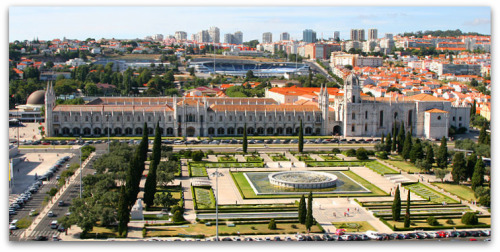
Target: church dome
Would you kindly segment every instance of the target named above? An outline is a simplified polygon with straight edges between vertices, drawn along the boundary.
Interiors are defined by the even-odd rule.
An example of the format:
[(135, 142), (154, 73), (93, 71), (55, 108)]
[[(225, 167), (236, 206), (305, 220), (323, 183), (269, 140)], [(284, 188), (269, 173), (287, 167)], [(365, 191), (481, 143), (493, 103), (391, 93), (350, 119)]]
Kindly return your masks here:
[(26, 104), (27, 105), (44, 105), (45, 103), (45, 91), (43, 90), (39, 90), (34, 92), (28, 97)]

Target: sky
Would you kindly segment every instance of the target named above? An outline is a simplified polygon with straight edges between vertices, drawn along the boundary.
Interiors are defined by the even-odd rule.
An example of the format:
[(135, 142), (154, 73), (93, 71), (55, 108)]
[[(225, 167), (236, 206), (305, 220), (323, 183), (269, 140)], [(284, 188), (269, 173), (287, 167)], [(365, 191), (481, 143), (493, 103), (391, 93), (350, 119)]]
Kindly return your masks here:
[(304, 29), (312, 29), (317, 32), (317, 37), (327, 39), (333, 36), (333, 31), (340, 31), (341, 39), (349, 39), (350, 29), (357, 28), (365, 29), (374, 28), (378, 29), (378, 36), (382, 37), (385, 33), (397, 33), (433, 30), (459, 29), (465, 32), (476, 32), (484, 34), (491, 34), (491, 8), (487, 6), (464, 6), (460, 7), (444, 6), (398, 6), (363, 6), (268, 6), (253, 7), (235, 6), (230, 7), (224, 6), (182, 6), (91, 6), (12, 6), (8, 7), (8, 27), (9, 41), (32, 39), (48, 40), (65, 37), (69, 39), (104, 38), (129, 39), (140, 38), (156, 34), (172, 35), (177, 31), (185, 31), (190, 35), (213, 26), (219, 27), (222, 41), (225, 33), (243, 32), (243, 41), (255, 39), (262, 40), (262, 32), (273, 32), (273, 41), (279, 40), (280, 33), (289, 32), (292, 38), (300, 40)]

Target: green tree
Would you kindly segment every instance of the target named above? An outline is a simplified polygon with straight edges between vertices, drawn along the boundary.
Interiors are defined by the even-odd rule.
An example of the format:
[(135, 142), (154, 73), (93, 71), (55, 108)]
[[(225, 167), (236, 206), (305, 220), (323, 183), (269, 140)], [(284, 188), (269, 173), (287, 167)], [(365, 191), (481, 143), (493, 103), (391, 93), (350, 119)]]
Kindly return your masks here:
[(246, 80), (251, 80), (251, 79), (255, 78), (255, 77), (252, 70), (248, 70), (246, 74)]
[(307, 206), (307, 211), (305, 225), (306, 225), (306, 229), (309, 231), (313, 224), (313, 207), (312, 200), (313, 202), (312, 192), (310, 192), (308, 197)]
[(382, 132), (381, 139), (381, 144), (384, 144), (385, 142), (384, 135)]
[(484, 182), (485, 169), (484, 162), (480, 159), (479, 158), (476, 162), (473, 175), (471, 179), (471, 186), (474, 191), (477, 187), (478, 187), (482, 186)]
[(155, 135), (152, 152), (152, 158), (150, 163), (149, 170), (144, 189), (144, 203), (150, 208), (153, 204), (156, 191), (157, 181), (157, 166), (159, 165), (161, 156), (161, 135), (160, 131), (159, 122), (157, 122), (155, 131)]
[(468, 212), (464, 214), (461, 219), (461, 222), (466, 225), (477, 225), (479, 223), (478, 218), (476, 214), (477, 213), (472, 212)]
[(450, 172), (446, 169), (435, 168), (434, 171), (434, 175), (435, 173), (436, 178), (441, 179), (442, 184), (443, 182), (443, 181), (445, 177), (445, 176)]
[(391, 151), (393, 152), (397, 151), (398, 138), (397, 137), (396, 130), (396, 126), (394, 126), (394, 129), (392, 135), (393, 139), (392, 140)]
[(403, 149), (401, 154), (403, 158), (404, 159), (406, 160), (410, 158), (410, 154), (412, 145), (412, 139), (411, 134), (409, 131), (406, 133), (406, 137), (404, 141)]
[(271, 219), (268, 225), (268, 229), (271, 230), (276, 230), (277, 228), (276, 223), (274, 219)]
[(401, 121), (401, 126), (400, 126), (397, 138), (398, 140), (397, 148), (397, 152), (400, 156), (402, 154), (405, 138), (405, 134), (404, 123), (405, 122)]
[(410, 207), (411, 203), (410, 198), (410, 191), (408, 188), (408, 192), (406, 205), (406, 209), (404, 221), (404, 226), (405, 228), (409, 228), (410, 226)]
[(366, 150), (367, 149), (365, 149), (361, 147), (356, 150), (356, 158), (359, 160), (368, 160), (368, 154)]
[(183, 222), (184, 220), (183, 213), (179, 210), (178, 210), (174, 212), (173, 217), (173, 221), (176, 222)]
[(472, 154), (467, 157), (466, 164), (466, 174), (467, 178), (472, 178), (473, 175), (475, 170), (476, 163), (478, 159), (477, 160), (477, 155), (474, 151)]
[(428, 144), (430, 145), (427, 145), (426, 150), (425, 160), (430, 164), (432, 165), (434, 162), (434, 153), (432, 144)]
[(400, 220), (401, 210), (401, 204), (400, 191), (399, 186), (398, 186), (395, 192), (394, 199), (392, 207), (392, 216), (394, 221), (398, 221)]
[(304, 224), (305, 224), (306, 220), (307, 210), (307, 208), (304, 195), (302, 194), (301, 198), (299, 202), (298, 215), (299, 223)]
[(298, 152), (301, 153), (303, 152), (304, 139), (303, 138), (303, 124), (301, 119), (300, 124), (299, 132), (298, 147)]
[(419, 159), (423, 159), (424, 156), (423, 151), (422, 145), (420, 139), (416, 139), (415, 144), (412, 145), (410, 153), (410, 162), (414, 163)]
[(126, 237), (128, 230), (128, 226), (127, 228), (128, 223), (130, 220), (130, 210), (128, 206), (129, 206), (127, 198), (127, 194), (124, 186), (122, 186), (120, 191), (120, 195), (118, 203), (118, 212), (117, 210), (119, 223), (118, 226), (118, 232), (121, 237)]
[(390, 131), (387, 135), (386, 140), (386, 144), (385, 151), (389, 153), (390, 153), (392, 145), (392, 139)]
[(476, 109), (477, 111), (476, 105), (477, 107), (476, 102), (475, 99), (472, 106), (471, 105), (470, 116), (471, 120), (476, 114)]
[(248, 146), (247, 131), (246, 123), (245, 122), (244, 126), (243, 141), (242, 145), (243, 144), (242, 148), (244, 153), (247, 153)]
[(438, 167), (443, 169), (447, 168), (448, 162), (448, 155), (447, 142), (446, 137), (443, 136), (441, 140), (441, 144), (437, 152), (436, 158), (436, 162)]
[(485, 122), (482, 127), (480, 131), (479, 137), (478, 140), (478, 144), (489, 144), (489, 141), (488, 136), (486, 131), (487, 127), (487, 123)]
[(452, 172), (452, 176), (455, 183), (459, 183), (466, 180), (467, 177), (466, 172), (466, 165), (463, 152), (456, 152), (453, 158)]

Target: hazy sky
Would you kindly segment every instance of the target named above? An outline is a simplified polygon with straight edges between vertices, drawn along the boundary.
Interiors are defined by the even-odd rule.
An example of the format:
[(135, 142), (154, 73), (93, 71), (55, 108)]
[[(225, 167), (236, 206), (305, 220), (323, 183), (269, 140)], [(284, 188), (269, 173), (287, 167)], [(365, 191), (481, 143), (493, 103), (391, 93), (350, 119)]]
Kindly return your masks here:
[(243, 32), (244, 41), (255, 39), (262, 40), (262, 32), (273, 32), (273, 41), (279, 40), (279, 33), (287, 31), (293, 39), (302, 39), (302, 31), (307, 28), (317, 31), (317, 37), (326, 39), (333, 36), (333, 31), (340, 31), (341, 38), (348, 39), (350, 28), (377, 28), (379, 38), (386, 33), (398, 33), (414, 31), (460, 29), (465, 32), (477, 32), (491, 35), (491, 7), (439, 7), (435, 6), (423, 7), (376, 7), (372, 6), (338, 7), (222, 7), (218, 6), (206, 7), (122, 7), (112, 6), (80, 7), (76, 6), (52, 7), (15, 6), (9, 8), (9, 31), (9, 41), (31, 39), (37, 37), (41, 40), (46, 40), (65, 37), (70, 39), (103, 38), (141, 38), (154, 34), (173, 35), (175, 31), (186, 31), (189, 39), (191, 34), (213, 26), (219, 27), (222, 41), (225, 33), (233, 33), (239, 30)]

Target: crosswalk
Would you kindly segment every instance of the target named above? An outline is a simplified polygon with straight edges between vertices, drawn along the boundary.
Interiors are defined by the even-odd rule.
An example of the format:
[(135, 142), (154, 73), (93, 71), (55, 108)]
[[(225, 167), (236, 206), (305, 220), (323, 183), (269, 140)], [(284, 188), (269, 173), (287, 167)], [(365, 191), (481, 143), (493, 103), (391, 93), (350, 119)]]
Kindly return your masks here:
[(61, 233), (56, 230), (46, 230), (42, 231), (33, 231), (29, 237), (46, 236), (50, 238), (54, 235), (55, 235), (59, 236), (60, 234)]

